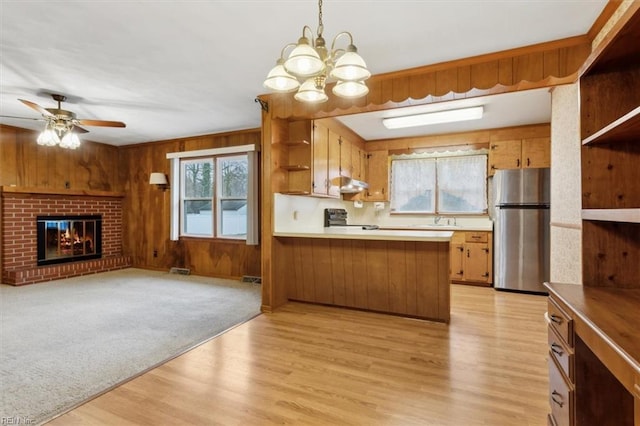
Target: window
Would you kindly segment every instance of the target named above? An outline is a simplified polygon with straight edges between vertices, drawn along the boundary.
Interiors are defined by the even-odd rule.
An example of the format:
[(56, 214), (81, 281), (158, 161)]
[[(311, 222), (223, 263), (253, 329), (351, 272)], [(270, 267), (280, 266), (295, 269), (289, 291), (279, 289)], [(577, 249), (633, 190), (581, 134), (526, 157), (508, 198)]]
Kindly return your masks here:
[(258, 209), (258, 155), (255, 144), (169, 153), (167, 157), (171, 162), (171, 207), (170, 236), (171, 240), (178, 240), (181, 236), (205, 238), (225, 238), (245, 240), (247, 245), (255, 245), (259, 244)]
[(187, 236), (202, 237), (246, 238), (247, 228), (248, 159), (246, 154), (233, 156), (192, 159), (185, 159), (181, 161), (181, 235)]
[(474, 155), (416, 157), (410, 158), (402, 157), (392, 159), (391, 170), (391, 211), (398, 213), (410, 213), (443, 214), (452, 213), (481, 214), (487, 211), (486, 169), (487, 165), (487, 155)]

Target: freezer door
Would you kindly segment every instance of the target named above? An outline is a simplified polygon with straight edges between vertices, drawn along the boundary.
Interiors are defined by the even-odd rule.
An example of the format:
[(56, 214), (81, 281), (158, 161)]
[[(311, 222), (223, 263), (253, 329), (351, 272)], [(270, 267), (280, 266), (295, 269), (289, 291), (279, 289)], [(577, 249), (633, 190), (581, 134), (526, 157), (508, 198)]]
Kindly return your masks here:
[(549, 209), (531, 208), (498, 208), (497, 213), (497, 219), (495, 229), (495, 252), (494, 285), (496, 289), (506, 289), (542, 293), (546, 293), (542, 283), (549, 280)]
[(526, 169), (500, 170), (496, 171), (493, 182), (495, 195), (495, 205), (548, 205), (550, 200), (550, 168), (541, 168), (539, 169)]

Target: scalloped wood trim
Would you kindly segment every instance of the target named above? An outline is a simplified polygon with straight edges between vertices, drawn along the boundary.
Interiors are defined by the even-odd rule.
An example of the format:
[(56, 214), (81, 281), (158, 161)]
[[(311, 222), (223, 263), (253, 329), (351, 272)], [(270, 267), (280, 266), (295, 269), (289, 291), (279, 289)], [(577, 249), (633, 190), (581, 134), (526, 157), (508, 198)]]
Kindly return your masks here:
[(273, 118), (317, 118), (417, 105), (560, 85), (576, 82), (578, 76), (577, 72), (591, 51), (590, 41), (586, 35), (574, 38), (444, 63), (392, 73), (374, 76), (366, 82), (370, 90), (368, 95), (355, 101), (342, 99), (331, 95), (332, 84), (327, 86), (329, 101), (319, 105), (305, 104), (295, 101), (292, 94), (274, 94), (262, 95), (261, 98), (268, 99)]

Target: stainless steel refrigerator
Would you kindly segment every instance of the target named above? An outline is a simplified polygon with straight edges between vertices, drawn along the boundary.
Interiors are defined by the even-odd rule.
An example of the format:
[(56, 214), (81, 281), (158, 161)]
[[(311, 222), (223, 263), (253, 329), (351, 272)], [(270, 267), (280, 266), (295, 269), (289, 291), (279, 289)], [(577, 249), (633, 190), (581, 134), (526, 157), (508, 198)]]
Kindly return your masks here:
[(542, 169), (526, 169), (500, 170), (496, 172), (493, 179), (494, 205), (495, 210), (494, 237), (494, 287), (499, 290), (506, 290), (546, 294), (542, 283), (549, 280), (550, 253), (549, 249), (550, 187), (550, 168)]

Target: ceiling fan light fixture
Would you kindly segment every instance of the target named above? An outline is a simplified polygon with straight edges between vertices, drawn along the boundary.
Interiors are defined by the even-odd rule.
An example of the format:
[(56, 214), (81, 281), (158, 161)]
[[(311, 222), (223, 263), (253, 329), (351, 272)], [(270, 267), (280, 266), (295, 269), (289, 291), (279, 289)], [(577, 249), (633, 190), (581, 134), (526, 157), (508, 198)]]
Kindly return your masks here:
[(59, 144), (61, 148), (74, 149), (78, 148), (80, 145), (80, 140), (76, 133), (72, 131), (68, 131), (61, 139)]
[[(317, 37), (314, 38), (312, 29), (305, 25), (298, 42), (288, 44), (282, 49), (281, 58), (269, 73), (264, 83), (265, 87), (276, 92), (284, 93), (299, 90), (294, 96), (297, 101), (312, 103), (326, 102), (329, 98), (325, 92), (325, 82), (329, 77), (338, 80), (333, 92), (337, 96), (347, 98), (354, 98), (362, 96), (369, 92), (363, 81), (371, 76), (365, 62), (357, 52), (351, 33), (345, 31), (338, 34), (333, 38), (330, 51), (328, 50), (322, 34), (324, 29), (322, 19), (322, 0), (318, 0), (318, 22)], [(346, 48), (335, 48), (336, 42), (342, 36), (349, 37), (349, 43)], [(295, 45), (288, 57), (284, 61), (284, 51)], [(321, 85), (312, 81), (322, 79)], [(340, 85), (351, 81), (356, 84)], [(307, 37), (307, 33), (311, 33), (311, 37)], [(297, 86), (292, 80), (296, 80)]]
[(472, 107), (459, 109), (440, 111), (429, 113), (394, 117), (382, 118), (383, 124), (387, 129), (397, 129), (438, 124), (471, 120), (483, 118), (483, 106)]
[(60, 139), (58, 135), (55, 130), (51, 127), (49, 123), (48, 123), (45, 129), (40, 134), (37, 139), (37, 144), (44, 146), (54, 146), (60, 144)]

